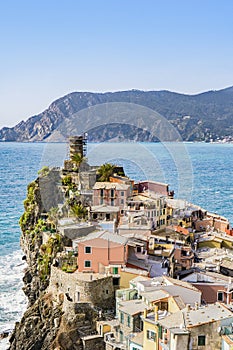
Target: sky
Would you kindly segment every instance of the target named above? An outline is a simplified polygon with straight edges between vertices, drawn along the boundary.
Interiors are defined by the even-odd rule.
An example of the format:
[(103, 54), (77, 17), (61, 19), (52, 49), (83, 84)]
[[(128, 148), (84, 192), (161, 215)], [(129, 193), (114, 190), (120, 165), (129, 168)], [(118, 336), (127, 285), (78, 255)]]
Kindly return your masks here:
[(194, 94), (210, 90), (218, 90), (233, 85), (233, 0), (85, 0), (9, 0), (0, 2), (0, 42), (1, 46), (0, 59), (0, 127), (11, 126), (43, 111), (56, 99), (74, 91), (82, 91), (101, 92), (136, 89), (145, 90), (168, 90), (183, 93)]

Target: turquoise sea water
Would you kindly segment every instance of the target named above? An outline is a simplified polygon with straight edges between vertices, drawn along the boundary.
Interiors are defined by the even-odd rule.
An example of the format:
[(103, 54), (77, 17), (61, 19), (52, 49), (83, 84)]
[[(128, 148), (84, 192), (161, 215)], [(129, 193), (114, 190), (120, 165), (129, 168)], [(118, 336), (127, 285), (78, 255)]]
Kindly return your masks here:
[[(168, 143), (163, 144), (153, 143), (105, 143), (103, 144), (89, 144), (87, 157), (90, 164), (100, 164), (104, 162), (114, 162), (124, 166), (127, 175), (137, 180), (142, 180), (148, 178), (152, 180), (169, 183), (171, 189), (175, 189), (175, 196), (202, 206), (208, 210), (226, 216), (233, 224), (233, 212), (232, 208), (233, 192), (232, 174), (233, 166), (233, 144), (215, 144), (193, 143), (182, 144)], [(24, 295), (21, 290), (24, 265), (22, 261), (22, 254), (19, 243), (20, 231), (18, 224), (19, 218), (23, 211), (23, 201), (26, 195), (27, 184), (37, 176), (37, 171), (44, 165), (61, 166), (67, 155), (67, 144), (58, 144), (0, 143), (0, 332), (6, 329), (12, 329), (15, 321), (19, 320), (27, 304)]]

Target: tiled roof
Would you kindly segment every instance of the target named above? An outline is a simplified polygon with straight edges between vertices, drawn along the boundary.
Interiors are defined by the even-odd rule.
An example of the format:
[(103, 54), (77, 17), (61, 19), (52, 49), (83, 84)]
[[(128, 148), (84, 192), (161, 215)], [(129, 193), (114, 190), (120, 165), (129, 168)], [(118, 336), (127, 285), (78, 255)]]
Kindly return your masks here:
[(128, 238), (121, 236), (120, 235), (111, 233), (107, 231), (96, 231), (92, 233), (82, 239), (81, 242), (93, 240), (97, 239), (101, 239), (107, 241), (116, 243), (121, 244), (126, 244), (128, 240)]
[(129, 315), (135, 315), (139, 313), (141, 313), (146, 309), (148, 309), (148, 307), (143, 301), (139, 300), (128, 300), (130, 301), (126, 301), (120, 302), (119, 307), (119, 311), (120, 311)]
[(198, 289), (189, 283), (181, 280), (176, 279), (166, 276), (164, 276), (164, 279), (168, 281), (170, 283), (166, 283), (168, 284), (175, 285), (190, 289), (197, 291), (199, 291)]
[(188, 308), (184, 308), (184, 309), (173, 314), (167, 317), (160, 321), (161, 325), (166, 328), (177, 328), (175, 327), (188, 328), (195, 327), (203, 324), (217, 321), (230, 318), (233, 320), (233, 313), (226, 307), (219, 303), (209, 305), (200, 307), (196, 309), (192, 309), (188, 310)]
[(123, 191), (128, 189), (130, 186), (131, 185), (122, 184), (124, 183), (110, 182), (96, 182), (93, 188), (94, 190), (97, 189), (110, 189), (123, 190)]
[(98, 213), (109, 213), (113, 212), (116, 213), (120, 211), (119, 207), (115, 206), (109, 206), (105, 204), (101, 204), (103, 205), (91, 206), (91, 212)]

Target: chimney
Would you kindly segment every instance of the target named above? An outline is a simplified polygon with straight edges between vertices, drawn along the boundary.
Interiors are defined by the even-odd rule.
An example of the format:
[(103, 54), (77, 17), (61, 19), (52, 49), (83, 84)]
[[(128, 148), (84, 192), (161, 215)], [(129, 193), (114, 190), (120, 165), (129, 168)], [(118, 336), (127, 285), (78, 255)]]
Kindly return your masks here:
[(156, 304), (154, 307), (154, 313), (155, 321), (158, 321), (158, 307)]
[(186, 311), (189, 312), (191, 308), (189, 303), (188, 305), (187, 303), (186, 307)]
[(195, 310), (198, 310), (199, 306), (198, 302), (195, 302)]

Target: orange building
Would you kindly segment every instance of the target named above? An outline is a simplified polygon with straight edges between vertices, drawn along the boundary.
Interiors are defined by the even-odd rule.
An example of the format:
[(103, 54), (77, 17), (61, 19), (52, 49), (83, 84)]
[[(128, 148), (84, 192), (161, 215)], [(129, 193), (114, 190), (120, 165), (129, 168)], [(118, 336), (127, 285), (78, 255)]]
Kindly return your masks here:
[(127, 238), (105, 231), (99, 231), (90, 234), (78, 243), (78, 271), (81, 272), (88, 271), (96, 273), (104, 273), (109, 272), (114, 274), (118, 274), (118, 270), (127, 263), (128, 253)]

